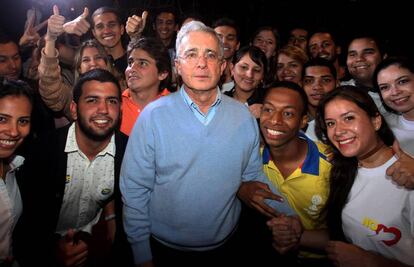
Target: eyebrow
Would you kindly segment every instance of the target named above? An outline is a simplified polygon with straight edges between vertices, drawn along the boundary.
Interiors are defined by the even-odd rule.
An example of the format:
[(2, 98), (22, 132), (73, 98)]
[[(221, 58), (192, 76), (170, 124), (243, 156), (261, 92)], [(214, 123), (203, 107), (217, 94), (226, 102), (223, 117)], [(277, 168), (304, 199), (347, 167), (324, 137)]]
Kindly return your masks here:
[(150, 62), (150, 60), (145, 58), (140, 57), (136, 57), (130, 56), (128, 59), (128, 61), (141, 61)]
[(366, 48), (361, 51), (365, 52), (370, 51), (374, 51), (375, 53), (376, 49), (374, 48)]
[(83, 99), (118, 99), (119, 101), (119, 97), (117, 96), (108, 96), (102, 97), (104, 96), (90, 95), (86, 95), (88, 96), (84, 96)]
[(4, 58), (2, 59), (8, 58), (12, 58), (18, 56), (20, 56), (19, 52), (14, 53), (16, 54), (10, 55), (0, 55), (0, 58)]
[[(340, 117), (344, 117), (350, 114), (355, 113), (352, 109), (351, 111), (346, 112), (342, 114), (340, 114)], [(331, 118), (326, 117), (325, 120), (333, 120), (335, 119)]]
[(2, 116), (10, 118), (13, 117), (11, 115), (3, 113), (0, 113), (0, 116)]
[[(280, 108), (285, 109), (292, 109), (297, 110), (297, 107), (292, 105), (287, 105)], [(266, 100), (263, 102), (263, 105), (267, 104), (268, 105), (273, 106), (271, 107), (275, 107), (272, 103)]]
[(102, 25), (109, 25), (114, 24), (118, 24), (120, 23), (116, 20), (111, 20), (105, 23), (103, 22), (100, 22), (96, 24), (95, 25), (95, 26)]
[[(191, 48), (182, 52), (185, 54), (191, 52), (198, 52), (201, 50), (198, 48)], [(213, 52), (217, 54), (219, 53), (215, 50), (210, 48), (205, 48), (203, 51), (204, 53), (209, 52)]]
[(328, 74), (326, 75), (319, 76), (322, 78), (334, 78), (332, 74)]

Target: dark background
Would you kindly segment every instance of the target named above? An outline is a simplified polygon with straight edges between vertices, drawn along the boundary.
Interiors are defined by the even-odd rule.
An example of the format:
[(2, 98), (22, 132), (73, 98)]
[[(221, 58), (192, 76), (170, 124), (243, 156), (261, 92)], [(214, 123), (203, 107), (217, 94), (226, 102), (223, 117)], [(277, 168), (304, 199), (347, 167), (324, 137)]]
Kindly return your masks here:
[[(413, 39), (414, 27), (413, 19), (414, 13), (410, 7), (410, 1), (394, 0), (369, 1), (365, 0), (333, 0), (329, 1), (315, 0), (275, 0), (271, 1), (259, 0), (212, 0), (206, 1), (194, 0), (66, 0), (43, 0), (47, 3), (45, 7), (45, 20), (51, 13), (51, 7), (53, 3), (57, 3), (68, 18), (74, 18), (82, 13), (83, 6), (87, 5), (93, 10), (97, 7), (104, 5), (114, 5), (119, 7), (125, 18), (132, 13), (140, 14), (144, 10), (148, 10), (152, 15), (160, 8), (174, 6), (180, 15), (192, 12), (196, 12), (202, 15), (207, 24), (222, 16), (227, 16), (235, 19), (240, 27), (242, 34), (241, 39), (243, 44), (248, 43), (253, 32), (258, 26), (271, 25), (278, 28), (282, 37), (282, 42), (286, 41), (286, 34), (292, 27), (298, 25), (310, 30), (320, 27), (328, 28), (336, 33), (339, 41), (345, 51), (350, 38), (359, 32), (367, 32), (375, 34), (387, 45), (389, 54), (396, 55), (404, 55), (414, 58), (414, 49), (409, 39)], [(17, 38), (22, 34), (26, 11), (32, 0), (0, 0), (0, 28)]]

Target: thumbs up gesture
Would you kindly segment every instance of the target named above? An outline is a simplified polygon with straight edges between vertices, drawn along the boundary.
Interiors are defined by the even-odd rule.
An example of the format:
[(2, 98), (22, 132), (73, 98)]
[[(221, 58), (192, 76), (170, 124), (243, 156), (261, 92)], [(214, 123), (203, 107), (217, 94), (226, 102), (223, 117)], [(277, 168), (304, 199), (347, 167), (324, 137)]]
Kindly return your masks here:
[(65, 19), (62, 15), (60, 15), (58, 6), (54, 4), (53, 9), (53, 15), (50, 16), (48, 20), (48, 26), (47, 30), (46, 39), (51, 40), (55, 40), (59, 37), (58, 36), (62, 34), (64, 30), (63, 31), (63, 26)]
[(139, 38), (144, 29), (146, 24), (146, 20), (148, 15), (148, 11), (144, 11), (141, 17), (134, 15), (128, 18), (126, 25), (126, 31), (130, 38)]
[(408, 189), (414, 189), (414, 158), (405, 152), (401, 149), (397, 140), (395, 140), (392, 148), (394, 149), (395, 156), (399, 159), (391, 165), (386, 171), (387, 175), (392, 177), (392, 178), (398, 185), (406, 187)]
[(84, 34), (88, 31), (90, 27), (90, 23), (86, 20), (89, 15), (89, 11), (87, 7), (85, 7), (83, 13), (75, 19), (64, 24), (63, 27), (65, 32), (69, 34), (74, 34), (78, 36), (82, 36)]

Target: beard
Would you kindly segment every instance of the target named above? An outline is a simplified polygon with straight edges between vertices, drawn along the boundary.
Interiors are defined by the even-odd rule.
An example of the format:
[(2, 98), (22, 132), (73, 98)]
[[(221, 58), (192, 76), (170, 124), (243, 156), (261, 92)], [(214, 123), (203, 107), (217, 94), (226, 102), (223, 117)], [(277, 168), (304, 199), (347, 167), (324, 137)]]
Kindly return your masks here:
[(80, 130), (84, 133), (86, 137), (94, 141), (103, 141), (112, 136), (116, 129), (119, 129), (120, 123), (120, 116), (114, 121), (113, 125), (105, 130), (99, 131), (94, 130), (90, 125), (89, 127), (87, 120), (82, 116), (80, 111), (78, 110), (77, 109), (78, 115), (77, 123), (78, 125)]

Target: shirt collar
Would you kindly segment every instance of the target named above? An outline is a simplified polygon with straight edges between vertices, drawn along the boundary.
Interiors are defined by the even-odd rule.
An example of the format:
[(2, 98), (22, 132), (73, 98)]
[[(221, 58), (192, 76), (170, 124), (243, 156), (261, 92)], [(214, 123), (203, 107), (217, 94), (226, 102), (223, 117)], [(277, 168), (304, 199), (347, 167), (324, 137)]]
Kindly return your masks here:
[[(304, 134), (300, 132), (298, 137), (304, 139), (307, 143), (308, 150), (307, 153), (306, 157), (301, 167), (302, 174), (303, 173), (305, 173), (315, 175), (319, 175), (319, 157), (325, 157), (323, 154), (319, 153), (319, 151), (317, 145)], [(271, 157), (270, 150), (268, 145), (267, 144), (264, 148), (262, 158), (262, 163), (264, 164), (268, 164), (271, 159)]]
[(14, 156), (12, 160), (9, 162), (9, 166), (10, 168), (8, 172), (12, 172), (19, 168), (21, 166), (22, 166), (25, 160), (25, 158), (21, 156), (17, 155), (15, 156)]
[[(180, 89), (180, 93), (181, 95), (184, 99), (187, 105), (191, 108), (198, 108), (197, 104), (192, 100), (184, 89), (184, 85), (182, 85)], [(219, 88), (219, 87), (216, 88), (217, 92), (216, 99), (211, 106), (212, 107), (216, 106), (220, 104), (222, 99), (222, 94)]]
[[(72, 124), (68, 130), (68, 133), (66, 141), (65, 150), (66, 153), (79, 152), (81, 152), (78, 146), (76, 139), (76, 133), (75, 129), (76, 127), (76, 123), (72, 123)], [(115, 144), (115, 135), (113, 134), (110, 141), (106, 147), (100, 152), (99, 152), (97, 156), (108, 154), (114, 157), (116, 149)]]

